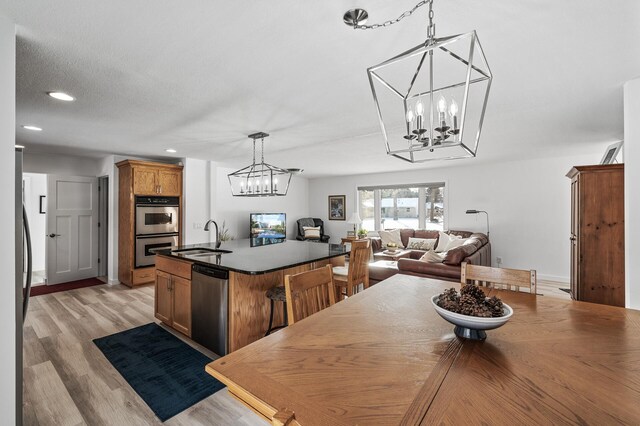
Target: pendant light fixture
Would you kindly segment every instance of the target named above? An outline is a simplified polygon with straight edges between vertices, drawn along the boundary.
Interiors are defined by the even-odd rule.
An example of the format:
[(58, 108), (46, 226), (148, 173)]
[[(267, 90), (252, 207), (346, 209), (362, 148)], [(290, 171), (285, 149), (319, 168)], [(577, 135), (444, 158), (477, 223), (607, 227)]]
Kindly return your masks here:
[[(253, 159), (252, 164), (228, 175), (230, 185), (233, 196), (253, 197), (276, 196), (283, 196), (287, 195), (288, 189), (292, 174), (289, 170), (270, 165), (264, 161), (264, 139), (270, 135), (261, 131), (247, 136), (253, 140)], [(256, 141), (260, 139), (260, 147), (261, 155), (260, 162), (256, 164)]]
[(388, 154), (413, 163), (442, 159), (452, 159), (476, 156), (492, 79), (492, 75), (475, 31), (436, 39), (433, 6), (433, 0), (423, 0), (411, 10), (405, 12), (395, 20), (373, 25), (364, 25), (369, 14), (361, 9), (349, 10), (343, 17), (344, 22), (356, 29), (375, 29), (392, 25), (411, 15), (421, 6), (428, 4), (429, 8), (427, 32), (427, 39), (415, 47), (368, 69), (369, 80)]

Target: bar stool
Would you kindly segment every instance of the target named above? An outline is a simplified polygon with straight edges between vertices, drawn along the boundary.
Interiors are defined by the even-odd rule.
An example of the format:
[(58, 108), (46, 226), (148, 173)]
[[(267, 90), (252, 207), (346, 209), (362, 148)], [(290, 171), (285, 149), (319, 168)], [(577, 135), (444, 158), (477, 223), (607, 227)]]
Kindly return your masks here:
[[(284, 286), (276, 286), (269, 289), (265, 294), (268, 299), (270, 299), (270, 314), (268, 330), (266, 331), (265, 336), (268, 336), (271, 332), (285, 327), (288, 325), (287, 312), (286, 294)], [(283, 313), (285, 324), (280, 326), (273, 327), (274, 306), (276, 301), (283, 303)]]

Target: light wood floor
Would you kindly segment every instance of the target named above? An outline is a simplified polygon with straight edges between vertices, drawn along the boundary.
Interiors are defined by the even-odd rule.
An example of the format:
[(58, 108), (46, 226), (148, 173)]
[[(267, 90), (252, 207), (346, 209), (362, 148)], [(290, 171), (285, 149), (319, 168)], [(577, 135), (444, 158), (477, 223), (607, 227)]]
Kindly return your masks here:
[[(105, 358), (91, 340), (155, 321), (153, 314), (153, 286), (131, 289), (121, 285), (102, 285), (34, 297), (30, 301), (29, 311), (24, 330), (24, 425), (139, 425), (162, 424), (144, 402)], [(268, 424), (236, 400), (234, 400), (225, 388), (167, 421), (165, 425), (263, 425)]]
[[(45, 295), (32, 298), (24, 331), (24, 425), (138, 425), (161, 424), (149, 408), (106, 359), (91, 340), (155, 321), (153, 314), (153, 286), (131, 289), (121, 285), (101, 285), (92, 287)], [(267, 423), (231, 397), (225, 388), (167, 421), (165, 425), (263, 425)], [(568, 284), (538, 281), (538, 293), (548, 296), (568, 299), (569, 295), (558, 289)], [(208, 351), (198, 348), (210, 356)]]
[(537, 280), (537, 293), (542, 295), (569, 300), (571, 299), (570, 294), (559, 289), (563, 288), (569, 290), (569, 283), (558, 282), (546, 280)]

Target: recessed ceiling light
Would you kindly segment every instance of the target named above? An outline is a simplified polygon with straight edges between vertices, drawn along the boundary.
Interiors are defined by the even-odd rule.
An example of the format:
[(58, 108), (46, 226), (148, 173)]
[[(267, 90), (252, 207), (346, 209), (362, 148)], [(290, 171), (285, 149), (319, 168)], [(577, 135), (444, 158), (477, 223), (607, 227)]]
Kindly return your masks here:
[(27, 130), (36, 131), (42, 131), (42, 128), (36, 126), (30, 125), (22, 125), (21, 127)]
[(169, 153), (174, 153), (178, 152), (174, 149), (170, 148), (169, 149), (165, 149), (166, 152)]
[(64, 92), (56, 91), (52, 91), (54, 92), (46, 92), (49, 96), (58, 100), (70, 102), (75, 100), (76, 99), (72, 96)]

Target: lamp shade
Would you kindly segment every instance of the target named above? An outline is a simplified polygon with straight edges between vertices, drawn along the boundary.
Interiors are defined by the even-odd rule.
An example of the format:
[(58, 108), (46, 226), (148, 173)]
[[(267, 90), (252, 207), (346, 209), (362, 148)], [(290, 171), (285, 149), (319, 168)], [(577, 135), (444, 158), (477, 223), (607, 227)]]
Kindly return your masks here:
[(352, 224), (358, 224), (362, 223), (362, 219), (360, 217), (358, 212), (354, 212), (350, 218), (347, 222), (347, 223)]

